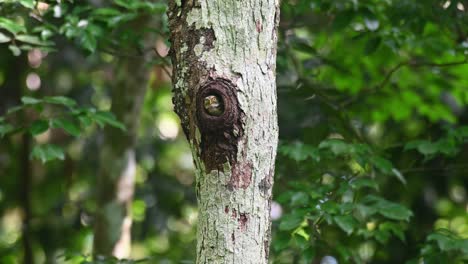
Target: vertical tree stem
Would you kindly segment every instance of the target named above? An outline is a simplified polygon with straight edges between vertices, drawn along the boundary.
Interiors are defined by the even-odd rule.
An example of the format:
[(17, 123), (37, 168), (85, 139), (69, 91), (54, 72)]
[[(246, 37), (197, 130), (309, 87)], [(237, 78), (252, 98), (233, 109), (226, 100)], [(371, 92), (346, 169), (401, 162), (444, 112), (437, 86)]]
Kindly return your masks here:
[(24, 264), (33, 264), (34, 262), (30, 229), (30, 221), (32, 216), (31, 207), (31, 197), (30, 199), (32, 181), (29, 156), (31, 149), (31, 137), (26, 131), (22, 137), (22, 148), (20, 154), (21, 155), (20, 159), (22, 168), (21, 173), (20, 190), (21, 202), (23, 210), (22, 231), (22, 242), (24, 250)]

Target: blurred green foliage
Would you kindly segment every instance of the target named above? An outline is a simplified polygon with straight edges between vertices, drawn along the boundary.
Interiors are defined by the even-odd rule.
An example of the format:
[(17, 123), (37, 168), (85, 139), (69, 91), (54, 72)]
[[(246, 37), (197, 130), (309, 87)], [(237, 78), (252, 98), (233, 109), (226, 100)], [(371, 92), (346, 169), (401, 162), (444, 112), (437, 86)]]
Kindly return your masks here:
[[(280, 141), (274, 188), (272, 263), (367, 263), (463, 263), (468, 261), (467, 141), (468, 137), (468, 5), (467, 1), (409, 0), (284, 0), (281, 4), (277, 65)], [(172, 108), (169, 78), (165, 72), (168, 61), (162, 51), (169, 45), (165, 1), (64, 1), (0, 0), (0, 189), (0, 263), (22, 263), (24, 232), (22, 225), (25, 197), (31, 201), (30, 232), (34, 257), (40, 263), (190, 263), (194, 261), (197, 216), (192, 158)], [(154, 53), (154, 59), (147, 68), (152, 80), (145, 98), (138, 137), (136, 193), (132, 208), (132, 260), (91, 260), (92, 216), (96, 210), (94, 189), (98, 156), (102, 137), (101, 125), (123, 128), (109, 111), (112, 79), (116, 78), (111, 66), (123, 58), (138, 58), (149, 52)], [(29, 195), (24, 197), (21, 176), (25, 162), (22, 134), (34, 140), (26, 159), (32, 170)], [(145, 47), (142, 40), (144, 34), (156, 34), (159, 40), (154, 47)], [(150, 17), (154, 20), (151, 26), (135, 30), (132, 25)], [(52, 162), (42, 163), (30, 158)]]
[(332, 256), (340, 263), (406, 263), (462, 263), (468, 256), (463, 250), (468, 238), (465, 162), (466, 114), (468, 40), (466, 2), (456, 1), (422, 1), (391, 0), (383, 1), (283, 1), (278, 58), (278, 80), (281, 145), (277, 165), (276, 197), (285, 212), (277, 225), (278, 229), (273, 238), (274, 263), (314, 263), (325, 256)]

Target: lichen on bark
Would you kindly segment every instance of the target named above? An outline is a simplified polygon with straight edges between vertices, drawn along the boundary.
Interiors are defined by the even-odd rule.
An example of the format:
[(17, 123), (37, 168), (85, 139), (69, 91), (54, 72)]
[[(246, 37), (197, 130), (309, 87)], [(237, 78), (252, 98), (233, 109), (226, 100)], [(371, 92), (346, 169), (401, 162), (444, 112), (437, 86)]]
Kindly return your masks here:
[[(276, 47), (276, 31), (278, 15), (278, 0), (254, 0), (236, 1), (212, 0), (170, 2), (168, 13), (171, 36), (171, 56), (173, 64), (174, 107), (181, 120), (182, 126), (192, 149), (196, 170), (196, 184), (199, 207), (197, 247), (197, 263), (267, 263), (270, 234), (270, 220), (269, 216), (278, 131), (277, 123), (275, 73)], [(218, 96), (225, 108), (222, 114), (209, 115), (203, 108), (204, 98), (211, 95)]]

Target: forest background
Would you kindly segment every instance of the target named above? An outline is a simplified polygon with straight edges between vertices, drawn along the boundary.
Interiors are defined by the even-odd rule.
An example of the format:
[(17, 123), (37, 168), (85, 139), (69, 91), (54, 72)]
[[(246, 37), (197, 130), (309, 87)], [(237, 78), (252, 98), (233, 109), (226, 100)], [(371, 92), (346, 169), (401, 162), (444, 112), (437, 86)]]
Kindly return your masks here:
[[(276, 263), (423, 263), (462, 263), (468, 260), (468, 149), (466, 144), (468, 133), (468, 1), (406, 0), (284, 0), (281, 4), (277, 67), (277, 84), (280, 143), (276, 166), (272, 216), (273, 222), (270, 261)], [(121, 241), (131, 242), (131, 248), (119, 248), (113, 255), (129, 258), (126, 263), (194, 263), (197, 210), (191, 153), (172, 108), (167, 17), (165, 1), (122, 0), (58, 1), (0, 0), (0, 263), (91, 263), (93, 240), (107, 235), (92, 231), (100, 217), (96, 215), (109, 189), (104, 179), (107, 172), (116, 169), (128, 169), (135, 174), (135, 184), (118, 190), (132, 193), (125, 203), (131, 210), (122, 212), (133, 223)], [(113, 152), (131, 149), (124, 157), (127, 165), (122, 167)], [(94, 263), (116, 263), (117, 259), (109, 256)]]

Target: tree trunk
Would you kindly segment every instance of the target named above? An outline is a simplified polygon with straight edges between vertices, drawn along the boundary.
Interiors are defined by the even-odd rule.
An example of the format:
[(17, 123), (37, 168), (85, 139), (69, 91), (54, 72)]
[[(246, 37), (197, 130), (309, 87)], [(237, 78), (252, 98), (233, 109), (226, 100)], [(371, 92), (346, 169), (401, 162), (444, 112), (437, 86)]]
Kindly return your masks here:
[(279, 0), (253, 0), (237, 1), (215, 0), (177, 0), (171, 2), (168, 13), (172, 44), (171, 53), (173, 65), (174, 105), (192, 150), (196, 169), (196, 186), (199, 208), (197, 244), (197, 263), (256, 263), (268, 263), (270, 236), (270, 207), (278, 133), (276, 103), (275, 69), (276, 57), (276, 29), (279, 17)]
[(116, 79), (112, 91), (112, 106), (111, 111), (115, 114), (117, 119), (123, 123), (128, 130), (124, 131), (111, 127), (106, 127), (104, 143), (100, 155), (100, 165), (96, 189), (97, 197), (97, 210), (95, 215), (94, 232), (94, 255), (115, 256), (119, 258), (126, 258), (130, 255), (131, 237), (131, 226), (132, 222), (130, 211), (133, 198), (136, 169), (136, 164), (134, 147), (137, 135), (141, 108), (148, 83), (149, 68), (146, 64), (148, 58), (132, 59), (121, 59), (114, 76)]

